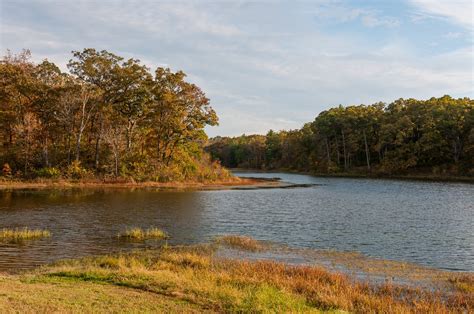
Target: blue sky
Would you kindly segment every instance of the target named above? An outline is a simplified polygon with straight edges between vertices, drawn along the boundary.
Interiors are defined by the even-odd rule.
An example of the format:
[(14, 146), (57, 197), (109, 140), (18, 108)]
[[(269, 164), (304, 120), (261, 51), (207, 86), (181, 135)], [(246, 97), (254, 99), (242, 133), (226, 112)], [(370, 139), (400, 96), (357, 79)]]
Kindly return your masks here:
[(9, 48), (13, 53), (25, 48), (31, 49), (35, 62), (47, 58), (65, 69), (72, 51), (90, 47), (107, 50), (126, 57), (136, 57), (150, 67), (165, 66), (186, 72), (189, 80), (200, 86), (206, 93), (220, 118), (220, 126), (206, 129), (209, 135), (239, 135), (302, 127), (305, 122), (312, 121), (319, 112), (339, 104), (364, 104), (411, 97), (424, 99), (449, 94), (455, 97), (474, 97), (473, 58), (473, 5), (471, 0), (379, 0), (247, 1), (192, 1), (32, 0), (0, 0), (0, 47), (3, 54)]

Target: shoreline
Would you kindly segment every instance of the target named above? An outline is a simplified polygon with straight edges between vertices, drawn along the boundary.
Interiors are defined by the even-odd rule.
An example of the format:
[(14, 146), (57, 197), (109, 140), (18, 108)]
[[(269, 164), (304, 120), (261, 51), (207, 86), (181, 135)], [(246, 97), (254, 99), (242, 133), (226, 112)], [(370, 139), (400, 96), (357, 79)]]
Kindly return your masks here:
[[(121, 180), (106, 180), (96, 179), (78, 180), (56, 179), (16, 180), (0, 180), (0, 191), (10, 190), (33, 189), (81, 189), (85, 188), (138, 189), (152, 189), (160, 191), (198, 191), (221, 190), (248, 190), (259, 189), (292, 188), (314, 186), (318, 184), (299, 184), (284, 182), (279, 178), (249, 177), (242, 177), (236, 176), (228, 180), (222, 180), (206, 182), (155, 182), (151, 181), (141, 182), (137, 182)], [(373, 174), (351, 173), (316, 173), (304, 171), (299, 171), (287, 169), (274, 169), (270, 170), (237, 168), (228, 168), (231, 172), (250, 173), (283, 173), (307, 175), (315, 177), (328, 178), (349, 178), (356, 179), (389, 180), (416, 181), (427, 182), (444, 182), (474, 184), (474, 177), (470, 177), (423, 175), (398, 175), (386, 176)]]
[(126, 189), (155, 189), (161, 191), (192, 191), (194, 190), (201, 191), (211, 190), (254, 189), (285, 188), (301, 186), (296, 184), (284, 183), (277, 179), (235, 177), (233, 180), (229, 180), (210, 182), (168, 182), (164, 183), (156, 182), (132, 182), (93, 180), (83, 180), (79, 181), (71, 180), (50, 180), (18, 181), (0, 181), (0, 191), (9, 190), (34, 189), (54, 189), (99, 188)]
[[(171, 309), (176, 312), (246, 312), (255, 308), (270, 312), (318, 312), (330, 310), (337, 312), (438, 312), (449, 313), (468, 312), (473, 306), (472, 292), (473, 278), (470, 273), (453, 273), (402, 262), (372, 259), (356, 253), (315, 251), (311, 252), (283, 251), (290, 254), (299, 253), (308, 258), (305, 263), (299, 264), (269, 259), (266, 253), (274, 250), (272, 245), (246, 236), (221, 236), (213, 242), (187, 246), (164, 246), (155, 250), (140, 250), (59, 261), (17, 274), (0, 273), (0, 310), (11, 312), (22, 310), (26, 312), (51, 310), (63, 312), (88, 311), (108, 312), (113, 304), (115, 311), (136, 310), (158, 312)], [(348, 267), (346, 272), (326, 264), (325, 260)], [(367, 275), (360, 277), (359, 270)]]
[(243, 173), (247, 172), (252, 173), (280, 173), (299, 174), (325, 178), (347, 178), (362, 179), (385, 180), (398, 180), (413, 181), (436, 182), (444, 182), (463, 183), (474, 184), (474, 177), (462, 176), (447, 176), (425, 175), (391, 175), (389, 176), (377, 174), (349, 173), (316, 173), (305, 171), (300, 171), (288, 169), (275, 169), (269, 170), (238, 168), (229, 168), (227, 169), (233, 172), (239, 172)]

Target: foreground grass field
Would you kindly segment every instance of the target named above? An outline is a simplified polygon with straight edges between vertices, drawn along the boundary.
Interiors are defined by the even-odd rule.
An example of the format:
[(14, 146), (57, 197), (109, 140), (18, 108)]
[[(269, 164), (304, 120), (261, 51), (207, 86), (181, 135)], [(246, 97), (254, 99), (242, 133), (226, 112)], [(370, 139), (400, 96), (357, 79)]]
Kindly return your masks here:
[[(384, 284), (378, 285), (358, 282), (343, 274), (331, 273), (322, 268), (310, 266), (294, 266), (268, 261), (233, 260), (215, 256), (215, 245), (200, 245), (202, 246), (164, 248), (158, 251), (139, 251), (133, 253), (65, 261), (20, 275), (0, 275), (0, 313), (27, 312), (153, 312), (157, 311), (176, 312), (358, 312), (407, 313), (411, 312), (430, 313), (469, 312), (474, 309), (473, 278), (468, 276), (453, 278), (450, 282), (453, 289), (440, 292)], [(235, 246), (240, 240), (233, 238), (228, 241)], [(241, 246), (249, 243), (249, 239), (243, 239)], [(254, 248), (253, 242), (248, 249)]]

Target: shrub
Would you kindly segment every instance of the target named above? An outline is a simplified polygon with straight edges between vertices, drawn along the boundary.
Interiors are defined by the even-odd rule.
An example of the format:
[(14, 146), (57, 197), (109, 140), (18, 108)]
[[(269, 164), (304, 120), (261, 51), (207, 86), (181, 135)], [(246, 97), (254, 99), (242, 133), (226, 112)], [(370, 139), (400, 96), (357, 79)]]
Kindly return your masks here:
[(81, 162), (77, 160), (75, 160), (68, 166), (67, 170), (67, 174), (69, 178), (76, 179), (81, 179), (86, 177), (90, 174), (88, 170), (81, 166)]
[(3, 166), (2, 171), (3, 176), (7, 177), (11, 177), (12, 173), (12, 170), (9, 164), (7, 163), (6, 162)]
[(44, 167), (46, 168), (41, 168), (37, 170), (36, 169), (36, 174), (38, 177), (49, 178), (58, 178), (61, 176), (61, 172), (57, 168), (51, 167)]

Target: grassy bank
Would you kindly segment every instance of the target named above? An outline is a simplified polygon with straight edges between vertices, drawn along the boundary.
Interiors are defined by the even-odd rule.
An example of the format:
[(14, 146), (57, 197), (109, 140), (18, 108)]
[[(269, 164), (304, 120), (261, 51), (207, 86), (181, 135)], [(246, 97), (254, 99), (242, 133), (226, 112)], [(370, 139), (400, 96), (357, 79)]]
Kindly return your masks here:
[[(337, 312), (385, 312), (398, 313), (421, 312), (468, 312), (474, 308), (474, 279), (470, 277), (453, 277), (450, 282), (452, 291), (437, 291), (399, 286), (388, 283), (378, 285), (355, 281), (350, 276), (331, 272), (317, 266), (292, 266), (279, 262), (238, 260), (216, 257), (214, 245), (164, 248), (158, 251), (139, 251), (133, 253), (65, 261), (17, 276), (9, 275), (0, 276), (0, 312), (66, 312), (155, 311), (182, 312), (312, 312), (326, 311)], [(255, 243), (246, 239), (220, 239), (234, 246), (251, 249), (255, 248)]]
[(142, 189), (173, 190), (222, 190), (237, 187), (259, 188), (260, 187), (276, 187), (282, 184), (275, 182), (253, 178), (245, 178), (233, 177), (223, 180), (204, 182), (195, 181), (179, 182), (135, 182), (124, 180), (76, 180), (54, 179), (18, 180), (5, 180), (0, 178), (0, 190), (27, 189), (47, 189), (51, 188), (58, 189), (83, 188), (99, 188)]

